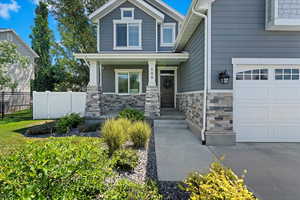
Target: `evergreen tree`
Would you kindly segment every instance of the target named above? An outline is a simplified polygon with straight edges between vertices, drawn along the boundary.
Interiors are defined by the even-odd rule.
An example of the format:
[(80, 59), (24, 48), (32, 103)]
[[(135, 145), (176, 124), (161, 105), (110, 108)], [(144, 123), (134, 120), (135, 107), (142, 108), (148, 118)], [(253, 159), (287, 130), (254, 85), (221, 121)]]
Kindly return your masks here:
[(52, 90), (54, 87), (54, 83), (52, 83), (56, 81), (52, 79), (51, 73), (52, 69), (51, 68), (51, 57), (50, 52), (53, 36), (52, 32), (49, 27), (48, 17), (49, 13), (48, 9), (47, 4), (42, 1), (40, 1), (35, 11), (36, 16), (34, 21), (35, 23), (32, 29), (32, 33), (30, 37), (32, 41), (32, 49), (40, 56), (36, 60), (35, 75), (35, 79), (33, 82), (33, 90), (37, 91), (41, 91)]
[(73, 57), (73, 53), (95, 53), (97, 45), (96, 38), (96, 33), (95, 28), (88, 18), (88, 15), (101, 6), (107, 0), (46, 0), (53, 9), (51, 11), (58, 22), (58, 27), (61, 37), (61, 41), (59, 45), (59, 49), (57, 50), (61, 56), (55, 59), (57, 64), (63, 63), (66, 71), (69, 75), (65, 77), (72, 77), (65, 80), (68, 84), (64, 83), (60, 83), (60, 86), (68, 85), (69, 88), (72, 82), (72, 87), (67, 89), (80, 90), (85, 90), (87, 84), (89, 79), (89, 70), (88, 66), (86, 62), (82, 60), (77, 60)]

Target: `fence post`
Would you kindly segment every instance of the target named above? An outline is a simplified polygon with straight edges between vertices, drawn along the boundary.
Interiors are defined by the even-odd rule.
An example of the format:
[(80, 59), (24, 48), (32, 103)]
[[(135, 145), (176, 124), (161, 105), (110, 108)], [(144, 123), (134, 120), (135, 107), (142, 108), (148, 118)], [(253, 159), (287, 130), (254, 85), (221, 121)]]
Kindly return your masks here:
[(4, 102), (5, 98), (4, 97), (5, 93), (3, 90), (1, 93), (1, 103), (2, 101), (1, 106), (1, 115), (2, 119), (4, 119), (5, 111), (5, 103)]

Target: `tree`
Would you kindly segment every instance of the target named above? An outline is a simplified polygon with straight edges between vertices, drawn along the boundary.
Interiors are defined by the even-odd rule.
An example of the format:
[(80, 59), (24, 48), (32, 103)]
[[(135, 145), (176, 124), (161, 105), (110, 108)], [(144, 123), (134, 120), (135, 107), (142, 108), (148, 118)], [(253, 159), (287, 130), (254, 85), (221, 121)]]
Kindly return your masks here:
[(34, 22), (36, 23), (32, 29), (32, 33), (30, 37), (32, 41), (32, 48), (40, 57), (36, 59), (35, 78), (33, 85), (33, 89), (36, 91), (41, 91), (52, 90), (54, 87), (55, 81), (51, 75), (51, 56), (50, 54), (51, 44), (53, 41), (53, 36), (52, 32), (49, 27), (48, 18), (49, 12), (47, 6), (48, 6), (45, 2), (40, 1), (35, 11), (36, 16)]
[(16, 64), (20, 66), (21, 67), (26, 67), (29, 61), (27, 57), (23, 56), (17, 51), (17, 47), (14, 43), (7, 41), (0, 41), (0, 90), (4, 90), (5, 88), (9, 88), (14, 89), (17, 85), (17, 83), (12, 81), (11, 78), (7, 72), (10, 65)]
[(61, 42), (56, 46), (58, 47), (57, 51), (61, 55), (56, 60), (56, 64), (63, 64), (66, 72), (73, 78), (64, 80), (69, 82), (66, 84), (59, 84), (70, 87), (71, 82), (73, 86), (69, 89), (77, 88), (84, 91), (88, 83), (89, 77), (89, 70), (88, 66), (86, 62), (82, 60), (77, 60), (73, 57), (73, 53), (95, 53), (97, 46), (96, 37), (96, 33), (95, 28), (88, 18), (88, 15), (98, 8), (106, 2), (106, 0), (47, 0), (48, 4), (54, 9), (50, 10), (58, 22), (58, 27), (61, 37)]

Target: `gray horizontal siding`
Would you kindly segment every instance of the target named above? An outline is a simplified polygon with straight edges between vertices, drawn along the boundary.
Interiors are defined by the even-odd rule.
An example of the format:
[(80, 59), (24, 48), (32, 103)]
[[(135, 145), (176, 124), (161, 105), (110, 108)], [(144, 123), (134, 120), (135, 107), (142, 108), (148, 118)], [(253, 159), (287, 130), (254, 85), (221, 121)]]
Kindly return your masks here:
[(204, 23), (201, 23), (197, 28), (184, 49), (184, 51), (185, 51), (189, 52), (190, 56), (189, 60), (181, 65), (179, 69), (179, 77), (180, 75), (179, 81), (180, 79), (178, 91), (180, 92), (184, 92), (193, 91), (203, 90), (204, 86)]
[(103, 72), (102, 76), (103, 80), (102, 79), (103, 87), (103, 92), (106, 93), (114, 93), (115, 91), (115, 69), (143, 69), (142, 78), (142, 87), (143, 93), (145, 93), (148, 82), (148, 66), (139, 66), (141, 65), (135, 66), (114, 66), (104, 65), (103, 68)]
[(211, 76), (212, 80), (212, 89), (232, 89), (232, 81), (227, 85), (220, 84), (218, 80), (218, 74), (226, 69), (232, 74), (232, 58), (300, 58), (300, 32), (277, 32), (265, 31), (265, 0), (223, 0), (214, 2), (212, 8), (212, 72)]
[[(111, 12), (100, 20), (100, 51), (113, 51), (113, 20), (120, 20), (121, 18), (121, 12), (120, 8), (135, 8), (135, 19), (140, 20), (142, 20), (142, 46), (143, 50), (137, 52), (150, 51), (156, 51), (156, 45), (155, 43), (156, 39), (155, 34), (156, 36), (156, 20), (134, 5), (128, 2), (126, 2)], [(130, 52), (134, 53), (138, 51), (132, 51), (124, 50), (124, 52)]]

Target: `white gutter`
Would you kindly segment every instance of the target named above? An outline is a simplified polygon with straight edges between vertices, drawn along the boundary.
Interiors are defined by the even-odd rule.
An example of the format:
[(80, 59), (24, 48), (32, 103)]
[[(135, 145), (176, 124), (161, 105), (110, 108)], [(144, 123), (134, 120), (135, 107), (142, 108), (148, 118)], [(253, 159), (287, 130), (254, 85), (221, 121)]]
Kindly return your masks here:
[(198, 0), (197, 0), (194, 7), (192, 9), (192, 13), (203, 18), (204, 18), (205, 24), (204, 23), (205, 29), (205, 40), (204, 61), (204, 84), (203, 103), (203, 124), (201, 132), (201, 139), (203, 144), (207, 143), (206, 142), (205, 134), (207, 127), (207, 95), (208, 89), (207, 84), (208, 76), (207, 78), (208, 66), (208, 16), (196, 10), (195, 8), (197, 6), (198, 2)]

